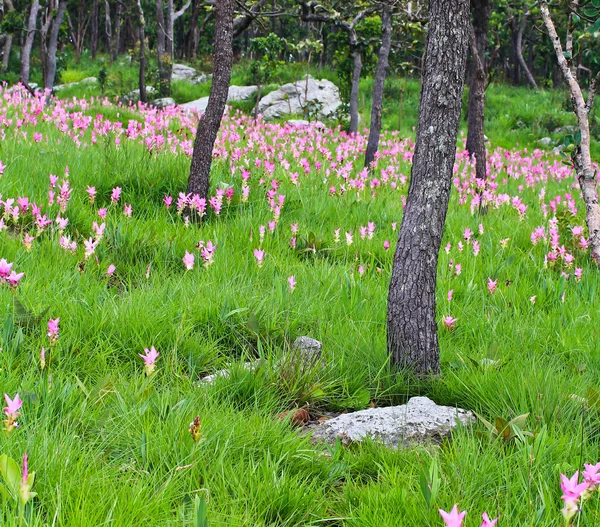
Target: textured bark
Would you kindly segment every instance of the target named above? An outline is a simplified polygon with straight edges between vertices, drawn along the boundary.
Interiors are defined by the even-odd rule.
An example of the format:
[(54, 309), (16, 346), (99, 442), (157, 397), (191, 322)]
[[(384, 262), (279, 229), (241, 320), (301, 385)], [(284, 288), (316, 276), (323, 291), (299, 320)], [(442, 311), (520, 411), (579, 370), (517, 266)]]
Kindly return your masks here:
[(98, 0), (93, 0), (92, 3), (91, 26), (91, 39), (90, 44), (92, 59), (96, 60), (98, 46), (99, 34), (99, 7)]
[(112, 61), (112, 48), (111, 50), (113, 40), (112, 37), (112, 25), (110, 11), (110, 7), (109, 0), (105, 0), (105, 30), (107, 41), (107, 48)]
[(193, 0), (192, 5), (190, 28), (185, 38), (186, 48), (186, 61), (196, 60), (197, 56), (197, 50), (199, 39), (199, 24), (200, 4), (199, 0)]
[(362, 61), (361, 52), (357, 45), (355, 44), (351, 47), (352, 51), (353, 69), (351, 85), (350, 99), (349, 104), (350, 118), (349, 133), (354, 133), (358, 131), (359, 115), (358, 106), (360, 79), (362, 70)]
[(145, 78), (146, 59), (145, 54), (145, 21), (143, 9), (141, 2), (141, 0), (137, 0), (138, 20), (139, 24), (140, 46), (140, 52), (139, 59), (140, 63), (139, 70), (139, 80), (140, 102), (147, 102)]
[(590, 134), (589, 118), (593, 103), (598, 77), (593, 81), (587, 103), (586, 102), (579, 84), (574, 76), (568, 60), (565, 56), (546, 2), (542, 0), (540, 4), (541, 14), (553, 44), (560, 68), (569, 88), (581, 136), (581, 140), (572, 157), (586, 209), (586, 222), (588, 230), (590, 248), (592, 257), (597, 265), (600, 266), (600, 205), (598, 201), (596, 174), (591, 160), (590, 143), (591, 139)]
[(156, 0), (157, 43), (157, 59), (159, 78), (159, 93), (161, 97), (167, 97), (171, 95), (170, 84), (170, 80), (172, 69), (168, 64), (169, 60), (166, 50), (166, 27), (162, 0)]
[(382, 23), (382, 42), (378, 57), (378, 63), (373, 92), (371, 115), (371, 121), (367, 146), (365, 157), (365, 167), (369, 167), (374, 160), (379, 144), (382, 122), (382, 108), (385, 82), (389, 64), (388, 60), (391, 47), (391, 33), (392, 11), (390, 4), (384, 4), (381, 17)]
[(523, 57), (522, 44), (523, 36), (529, 14), (529, 11), (525, 11), (522, 18), (520, 27), (517, 35), (516, 50), (517, 55), (520, 66), (532, 88), (536, 91), (538, 89), (537, 84), (526, 63)]
[(233, 36), (237, 37), (242, 34), (245, 30), (249, 28), (253, 21), (259, 16), (260, 12), (263, 7), (267, 2), (267, 0), (260, 0), (255, 4), (241, 16), (235, 18), (233, 25)]
[(121, 38), (121, 31), (122, 13), (123, 5), (119, 0), (117, 3), (113, 31), (113, 37), (114, 39), (111, 45), (111, 61), (114, 62), (117, 60), (119, 54)]
[(215, 9), (214, 69), (210, 95), (207, 107), (199, 122), (193, 152), (187, 191), (191, 193), (195, 193), (205, 198), (208, 196), (210, 185), (210, 170), (212, 162), (214, 144), (221, 122), (227, 99), (230, 81), (233, 58), (233, 16), (235, 0), (218, 0)]
[(67, 0), (60, 0), (57, 12), (52, 21), (49, 41), (47, 47), (45, 63), (46, 61), (46, 69), (44, 81), (44, 85), (45, 89), (53, 90), (56, 74), (56, 56), (58, 45), (59, 30), (64, 18), (67, 6)]
[(456, 153), (456, 141), (461, 110), (469, 36), (469, 0), (430, 0), (429, 28), (423, 73), (419, 117), (415, 150), (406, 207), (401, 226), (394, 261), (388, 299), (387, 333), (388, 347), (393, 364), (414, 370), (416, 374), (438, 373), (440, 368), (437, 331), (435, 290), (438, 257), (450, 195), (452, 176)]
[[(6, 71), (8, 68), (10, 56), (12, 48), (13, 38), (13, 34), (6, 34), (3, 46), (3, 51), (1, 71)], [(4, 0), (5, 12), (7, 13), (14, 10), (14, 6), (11, 0)]]
[(39, 0), (34, 0), (30, 9), (26, 36), (21, 51), (20, 82), (25, 85), (29, 85), (31, 51), (33, 46), (37, 24), (37, 20), (40, 7)]
[(468, 108), (468, 128), (466, 148), (470, 156), (476, 158), (476, 179), (486, 179), (486, 164), (487, 166), (485, 139), (485, 125), (484, 121), (485, 107), (486, 72), (485, 60), (488, 46), (488, 35), (491, 6), (490, 0), (470, 0), (473, 13), (473, 32), (471, 38), (471, 69)]

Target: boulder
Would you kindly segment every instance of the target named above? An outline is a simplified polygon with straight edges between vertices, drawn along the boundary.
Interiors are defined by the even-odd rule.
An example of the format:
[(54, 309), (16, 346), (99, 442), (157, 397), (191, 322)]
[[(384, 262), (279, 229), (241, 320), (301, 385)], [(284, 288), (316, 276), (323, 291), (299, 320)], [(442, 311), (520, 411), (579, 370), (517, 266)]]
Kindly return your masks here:
[(286, 115), (303, 113), (305, 106), (312, 101), (318, 109), (317, 113), (320, 118), (326, 118), (331, 116), (341, 104), (339, 90), (336, 85), (327, 80), (316, 80), (309, 76), (307, 85), (306, 78), (282, 86), (277, 90), (268, 94), (260, 101), (258, 109), (266, 120), (270, 120), (280, 118)]
[(466, 425), (475, 421), (472, 412), (453, 407), (439, 406), (426, 397), (413, 397), (404, 405), (381, 408), (372, 408), (360, 411), (344, 414), (321, 423), (313, 429), (312, 438), (326, 441), (332, 443), (339, 439), (346, 444), (354, 442), (359, 442), (367, 438), (380, 442), (389, 447), (410, 446), (415, 444), (433, 441), (437, 442), (449, 436), (453, 429), (461, 424)]
[(54, 86), (53, 90), (56, 92), (66, 88), (70, 88), (71, 87), (80, 85), (93, 84), (97, 83), (97, 78), (95, 77), (88, 77), (80, 81), (59, 85)]
[(227, 102), (244, 101), (249, 99), (255, 95), (258, 91), (258, 86), (237, 86), (233, 85), (229, 87)]
[(193, 112), (204, 113), (208, 104), (209, 97), (202, 97), (202, 98), (182, 104), (181, 107), (182, 108)]
[(173, 98), (169, 97), (164, 97), (166, 98), (161, 98), (153, 100), (152, 104), (158, 108), (163, 108), (176, 105), (176, 101)]
[(539, 145), (546, 147), (550, 147), (553, 143), (552, 139), (549, 137), (544, 137), (536, 141)]
[(207, 81), (213, 75), (207, 75), (203, 73), (199, 73), (193, 68), (189, 66), (183, 64), (179, 64), (175, 63), (172, 69), (172, 81), (187, 81), (195, 84), (199, 84)]
[(555, 129), (553, 132), (555, 134), (565, 135), (572, 134), (576, 134), (579, 130), (577, 126), (570, 125), (566, 125)]
[(290, 126), (296, 127), (300, 127), (309, 126), (310, 124), (311, 123), (307, 120), (297, 119), (291, 119), (285, 122)]
[[(139, 101), (140, 97), (140, 91), (141, 90), (137, 89), (128, 93), (123, 99), (127, 102), (131, 101), (135, 102)], [(148, 98), (152, 98), (152, 96), (157, 93), (155, 92), (157, 91), (154, 87), (150, 86), (146, 86), (146, 93), (148, 97)]]

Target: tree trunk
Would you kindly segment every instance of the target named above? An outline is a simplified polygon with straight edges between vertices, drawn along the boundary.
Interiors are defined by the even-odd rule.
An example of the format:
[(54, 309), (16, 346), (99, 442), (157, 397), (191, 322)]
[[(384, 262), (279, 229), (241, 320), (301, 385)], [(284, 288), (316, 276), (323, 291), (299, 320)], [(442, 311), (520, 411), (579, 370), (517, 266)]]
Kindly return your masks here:
[(139, 81), (140, 101), (144, 103), (147, 102), (145, 79), (146, 58), (145, 57), (145, 20), (141, 0), (137, 0), (139, 28), (140, 42), (140, 52), (139, 59), (140, 63), (139, 70)]
[(95, 60), (97, 55), (98, 44), (99, 36), (99, 7), (98, 0), (92, 0), (91, 29), (91, 40), (90, 44), (92, 59)]
[(197, 49), (199, 36), (199, 24), (200, 4), (199, 0), (193, 0), (192, 5), (190, 28), (185, 39), (186, 45), (186, 61), (196, 60)]
[(56, 56), (58, 45), (59, 32), (65, 15), (68, 1), (66, 0), (60, 0), (57, 12), (52, 22), (50, 34), (50, 38), (48, 43), (46, 55), (46, 72), (44, 80), (44, 85), (45, 89), (53, 90), (56, 74)]
[(511, 81), (513, 85), (517, 86), (520, 84), (519, 67), (518, 54), (517, 50), (518, 28), (517, 21), (514, 17), (511, 21), (511, 41), (509, 53), (509, 76)]
[(424, 64), (417, 136), (406, 207), (401, 226), (393, 267), (388, 299), (387, 338), (392, 364), (412, 369), (418, 374), (439, 373), (439, 349), (437, 333), (435, 288), (438, 257), (449, 200), (453, 170), (456, 154), (456, 142), (461, 110), (469, 36), (469, 0), (430, 0), (429, 29)]
[(115, 62), (118, 58), (120, 48), (121, 32), (121, 24), (122, 12), (123, 4), (118, 0), (114, 23), (113, 33), (114, 37), (114, 41), (111, 45), (111, 61)]
[(578, 122), (581, 138), (580, 142), (572, 156), (573, 161), (586, 209), (586, 222), (588, 230), (590, 248), (592, 257), (596, 264), (600, 267), (600, 205), (598, 201), (596, 173), (591, 158), (590, 144), (591, 140), (590, 134), (589, 117), (593, 105), (595, 93), (600, 81), (600, 72), (590, 85), (588, 99), (586, 103), (578, 81), (574, 76), (568, 60), (564, 54), (561, 43), (551, 18), (546, 2), (542, 1), (540, 5), (541, 13), (554, 47), (559, 66), (568, 85), (570, 91), (574, 109)]
[(168, 61), (168, 57), (166, 51), (166, 28), (162, 0), (156, 0), (157, 41), (157, 58), (159, 77), (159, 91), (160, 97), (168, 97), (171, 95), (170, 84), (170, 69), (167, 63)]
[(371, 121), (368, 142), (365, 157), (365, 167), (368, 168), (374, 160), (379, 144), (382, 122), (382, 110), (385, 81), (389, 64), (388, 59), (391, 46), (391, 33), (392, 11), (390, 4), (384, 4), (382, 11), (382, 42), (378, 58), (378, 63), (373, 92), (373, 98), (371, 112)]
[(519, 63), (528, 81), (533, 89), (536, 90), (538, 89), (536, 82), (527, 65), (524, 59), (522, 51), (522, 44), (523, 36), (529, 14), (529, 11), (526, 10), (523, 15), (521, 23), (517, 37), (516, 50)]
[(113, 43), (112, 34), (112, 25), (110, 11), (110, 7), (109, 0), (105, 0), (105, 30), (107, 41), (107, 48), (112, 62), (113, 53), (112, 52), (112, 41)]
[(220, 125), (228, 95), (233, 57), (233, 16), (235, 0), (220, 0), (216, 4), (215, 10), (216, 14), (214, 46), (214, 69), (210, 95), (207, 107), (199, 122), (193, 151), (187, 192), (197, 194), (204, 199), (208, 196), (210, 185), (210, 170), (212, 161), (214, 144)]
[(476, 179), (485, 180), (487, 176), (486, 171), (487, 161), (486, 156), (484, 116), (485, 110), (486, 68), (485, 63), (487, 50), (489, 22), (491, 11), (491, 4), (489, 0), (471, 0), (471, 5), (473, 9), (473, 33), (471, 37), (471, 70), (468, 109), (468, 128), (466, 148), (471, 158), (476, 157)]
[(362, 59), (360, 51), (357, 44), (352, 44), (351, 47), (352, 51), (353, 69), (349, 106), (350, 116), (350, 124), (349, 129), (350, 133), (355, 133), (358, 131), (359, 117), (358, 107), (359, 89), (362, 67)]
[(29, 16), (26, 36), (21, 51), (20, 82), (25, 85), (29, 85), (30, 67), (30, 61), (31, 51), (33, 46), (37, 24), (37, 19), (40, 8), (39, 0), (34, 0), (31, 6)]
[[(7, 70), (8, 68), (10, 56), (13, 40), (13, 34), (6, 34), (3, 47), (3, 53), (1, 71), (3, 72)], [(7, 13), (14, 10), (14, 6), (11, 0), (4, 0), (5, 9)]]

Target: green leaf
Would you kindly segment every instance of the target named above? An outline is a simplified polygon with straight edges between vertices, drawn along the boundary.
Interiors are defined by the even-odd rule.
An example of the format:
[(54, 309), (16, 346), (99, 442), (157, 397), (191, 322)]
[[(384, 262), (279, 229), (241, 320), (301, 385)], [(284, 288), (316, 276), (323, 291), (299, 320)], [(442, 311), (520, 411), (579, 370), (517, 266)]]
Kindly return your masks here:
[(0, 455), (0, 473), (4, 480), (6, 486), (9, 491), (15, 498), (18, 496), (19, 486), (21, 478), (21, 472), (17, 463), (11, 458), (10, 458), (5, 454)]
[(600, 31), (600, 18), (591, 26), (587, 31), (589, 33), (594, 33)]
[(205, 498), (203, 494), (196, 494), (194, 502), (194, 527), (208, 527), (207, 512), (207, 506)]

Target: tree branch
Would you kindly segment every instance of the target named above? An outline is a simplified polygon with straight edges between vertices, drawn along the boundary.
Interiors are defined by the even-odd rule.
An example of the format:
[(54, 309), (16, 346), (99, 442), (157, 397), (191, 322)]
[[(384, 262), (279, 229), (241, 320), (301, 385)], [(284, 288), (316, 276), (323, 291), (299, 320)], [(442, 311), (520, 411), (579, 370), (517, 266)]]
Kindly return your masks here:
[(191, 4), (191, 0), (187, 0), (187, 1), (184, 5), (180, 10), (175, 12), (173, 16), (173, 21), (175, 21), (182, 16), (185, 12), (190, 6)]

